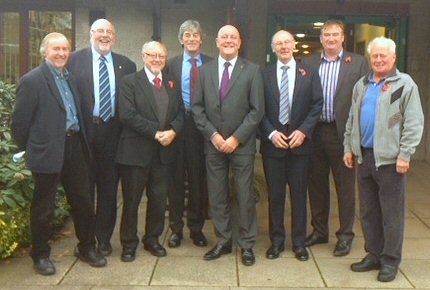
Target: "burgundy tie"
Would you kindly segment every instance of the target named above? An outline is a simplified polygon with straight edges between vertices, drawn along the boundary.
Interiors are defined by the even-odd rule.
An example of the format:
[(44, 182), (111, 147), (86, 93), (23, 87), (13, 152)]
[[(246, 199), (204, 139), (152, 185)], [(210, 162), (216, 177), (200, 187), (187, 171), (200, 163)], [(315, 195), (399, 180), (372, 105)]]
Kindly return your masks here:
[(154, 80), (155, 85), (157, 89), (161, 89), (162, 87), (161, 83), (161, 79), (158, 77), (157, 76)]
[(224, 65), (224, 69), (221, 81), (220, 94), (221, 100), (222, 102), (225, 98), (229, 89), (230, 85), (230, 79), (228, 71), (228, 67), (231, 65), (230, 62), (225, 62)]
[(193, 104), (195, 91), (199, 74), (199, 71), (196, 58), (192, 58), (192, 65), (190, 75), (190, 92), (191, 104)]

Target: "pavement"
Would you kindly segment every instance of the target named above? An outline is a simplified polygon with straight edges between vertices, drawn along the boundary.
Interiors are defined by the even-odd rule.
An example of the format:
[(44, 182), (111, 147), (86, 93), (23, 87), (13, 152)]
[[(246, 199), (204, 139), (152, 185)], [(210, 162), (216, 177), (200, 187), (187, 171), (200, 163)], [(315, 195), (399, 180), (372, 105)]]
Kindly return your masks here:
[[(142, 245), (138, 247), (136, 261), (129, 263), (120, 262), (119, 223), (112, 239), (113, 253), (108, 259), (108, 265), (103, 268), (94, 268), (76, 259), (73, 255), (73, 250), (76, 244), (72, 222), (68, 223), (61, 233), (61, 237), (52, 243), (52, 259), (56, 265), (57, 273), (52, 276), (42, 276), (34, 273), (31, 259), (26, 255), (0, 261), (0, 289), (23, 289), (27, 290), (52, 289), (97, 290), (122, 289), (126, 290), (149, 289), (193, 290), (208, 289), (216, 290), (293, 289), (430, 289), (430, 164), (423, 162), (413, 162), (411, 171), (408, 175), (408, 185), (406, 231), (403, 253), (403, 258), (398, 275), (393, 282), (383, 283), (377, 281), (377, 271), (355, 273), (350, 270), (350, 264), (361, 260), (365, 254), (363, 248), (364, 242), (357, 211), (354, 231), (356, 235), (351, 253), (344, 257), (334, 257), (332, 253), (336, 240), (334, 232), (338, 226), (336, 203), (336, 197), (332, 198), (332, 211), (330, 221), (331, 232), (329, 243), (310, 247), (310, 261), (302, 262), (295, 259), (291, 247), (291, 241), (288, 241), (286, 249), (277, 260), (269, 260), (265, 258), (265, 251), (270, 245), (268, 234), (268, 205), (266, 196), (260, 193), (260, 199), (258, 203), (259, 225), (259, 235), (254, 250), (256, 257), (256, 264), (250, 267), (243, 266), (240, 261), (240, 248), (214, 261), (204, 261), (202, 257), (216, 242), (210, 220), (205, 223), (204, 232), (210, 242), (208, 247), (200, 248), (193, 245), (186, 230), (181, 247), (172, 249), (167, 247), (167, 238), (169, 234), (167, 216), (165, 230), (160, 240), (166, 248), (168, 253), (167, 257), (157, 258), (144, 251)], [(140, 217), (139, 236), (143, 233), (146, 201), (140, 205)], [(286, 225), (289, 231), (290, 226), (289, 211), (287, 203)], [(261, 164), (256, 166), (257, 173), (261, 174)], [(119, 203), (119, 218), (121, 208)]]

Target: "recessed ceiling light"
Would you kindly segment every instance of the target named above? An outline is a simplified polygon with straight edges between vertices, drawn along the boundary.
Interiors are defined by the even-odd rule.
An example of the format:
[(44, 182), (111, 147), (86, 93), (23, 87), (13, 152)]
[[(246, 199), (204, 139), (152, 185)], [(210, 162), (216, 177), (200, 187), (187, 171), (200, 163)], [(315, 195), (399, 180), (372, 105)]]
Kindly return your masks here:
[(303, 33), (299, 33), (295, 35), (297, 36), (295, 37), (301, 38), (305, 37), (305, 34)]
[(309, 46), (310, 45), (304, 44), (300, 47), (305, 48), (309, 48)]
[(322, 22), (317, 22), (313, 23), (313, 25), (319, 27), (317, 26), (322, 26), (325, 24)]
[(309, 54), (309, 51), (303, 51), (303, 54)]

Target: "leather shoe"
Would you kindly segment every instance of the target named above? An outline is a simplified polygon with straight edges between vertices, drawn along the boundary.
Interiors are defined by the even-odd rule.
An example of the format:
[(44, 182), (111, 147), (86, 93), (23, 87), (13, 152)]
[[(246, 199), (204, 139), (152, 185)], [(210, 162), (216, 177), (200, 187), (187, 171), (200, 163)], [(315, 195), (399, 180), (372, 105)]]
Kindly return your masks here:
[(373, 270), (380, 269), (380, 265), (381, 266), (379, 262), (375, 261), (368, 255), (359, 262), (351, 264), (350, 268), (351, 268), (352, 271), (357, 272), (365, 272)]
[(99, 243), (98, 246), (98, 251), (104, 256), (109, 256), (112, 252), (112, 247), (110, 243), (108, 242), (106, 243)]
[(170, 236), (168, 240), (168, 247), (173, 248), (179, 247), (181, 245), (181, 241), (183, 237), (182, 233), (175, 233), (173, 232)]
[(149, 252), (153, 255), (159, 257), (163, 257), (167, 255), (167, 253), (165, 249), (162, 245), (157, 242), (149, 244), (144, 244), (144, 249)]
[(349, 254), (351, 249), (351, 241), (343, 240), (338, 240), (338, 241), (333, 252), (334, 256), (345, 256)]
[(252, 248), (248, 248), (250, 249), (241, 249), (241, 260), (242, 264), (246, 266), (250, 266), (254, 264), (255, 262), (255, 256), (253, 252)]
[(77, 258), (93, 267), (102, 267), (106, 266), (107, 262), (106, 258), (104, 256), (94, 249), (90, 249), (90, 250), (83, 252), (78, 250), (76, 251), (75, 249), (75, 255)]
[(281, 252), (285, 251), (284, 250), (284, 247), (271, 245), (267, 251), (266, 252), (266, 258), (271, 259), (275, 259), (279, 257)]
[(383, 282), (389, 282), (394, 280), (396, 276), (398, 271), (397, 267), (396, 267), (389, 265), (382, 265), (381, 269), (377, 277), (378, 281)]
[(37, 273), (46, 276), (55, 274), (56, 270), (55, 267), (49, 257), (44, 257), (46, 258), (38, 258), (34, 259), (34, 263), (33, 267)]
[(308, 236), (305, 241), (304, 245), (305, 247), (309, 247), (314, 245), (317, 244), (321, 244), (328, 243), (328, 237), (321, 236), (319, 235), (315, 232), (314, 232)]
[(128, 248), (124, 247), (121, 254), (121, 261), (126, 262), (130, 262), (135, 260), (135, 249), (131, 248)]
[(220, 255), (228, 254), (232, 252), (232, 247), (230, 246), (217, 244), (215, 247), (214, 247), (204, 255), (204, 260), (212, 260), (217, 259), (222, 256)]
[(207, 246), (207, 240), (203, 233), (200, 231), (196, 232), (192, 232), (190, 233), (190, 237), (192, 240), (194, 245), (198, 246), (199, 247), (203, 247)]
[(309, 255), (308, 252), (305, 247), (295, 247), (293, 250), (295, 254), (295, 258), (300, 261), (307, 261), (309, 259)]

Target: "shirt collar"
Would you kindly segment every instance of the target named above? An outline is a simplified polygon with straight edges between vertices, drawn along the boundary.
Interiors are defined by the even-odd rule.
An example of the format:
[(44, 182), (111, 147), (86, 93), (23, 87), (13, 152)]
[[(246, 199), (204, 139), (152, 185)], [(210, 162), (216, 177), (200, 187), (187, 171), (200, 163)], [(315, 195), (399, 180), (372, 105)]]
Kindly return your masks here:
[(191, 59), (196, 58), (198, 61), (199, 63), (201, 59), (201, 55), (199, 53), (198, 55), (194, 57), (189, 54), (185, 51), (184, 50), (183, 56), (184, 62), (189, 62), (190, 60)]
[(144, 66), (144, 70), (150, 83), (152, 84), (154, 80), (156, 77), (160, 78), (161, 82), (162, 80), (162, 73), (160, 72), (157, 76), (152, 73), (146, 66)]
[(285, 64), (283, 63), (278, 59), (277, 62), (277, 69), (281, 69), (282, 67), (282, 66), (286, 65), (291, 69), (295, 69), (296, 65), (296, 61), (295, 61), (294, 57), (290, 59), (290, 61)]
[[(101, 55), (100, 53), (95, 50), (93, 46), (91, 46), (92, 55), (93, 59), (93, 61), (98, 61), (100, 59)], [(113, 59), (112, 57), (112, 53), (110, 51), (108, 54), (104, 55), (105, 58), (108, 63), (112, 63)]]
[[(225, 62), (228, 62), (226, 61), (228, 60), (226, 60), (220, 56), (218, 58), (218, 63), (220, 67), (223, 67)], [(233, 68), (238, 58), (238, 56), (234, 57), (233, 59), (229, 60), (228, 61), (231, 65), (232, 69)]]
[[(321, 54), (321, 60), (329, 62), (333, 60), (328, 59), (324, 53), (324, 50)], [(338, 61), (338, 60), (342, 59), (344, 52), (344, 50), (342, 49), (339, 54), (334, 61)]]
[(62, 71), (55, 67), (54, 66), (49, 60), (45, 59), (45, 62), (53, 75), (59, 77), (61, 77), (67, 80), (68, 80), (69, 76), (69, 73), (65, 66), (63, 70), (64, 71)]

